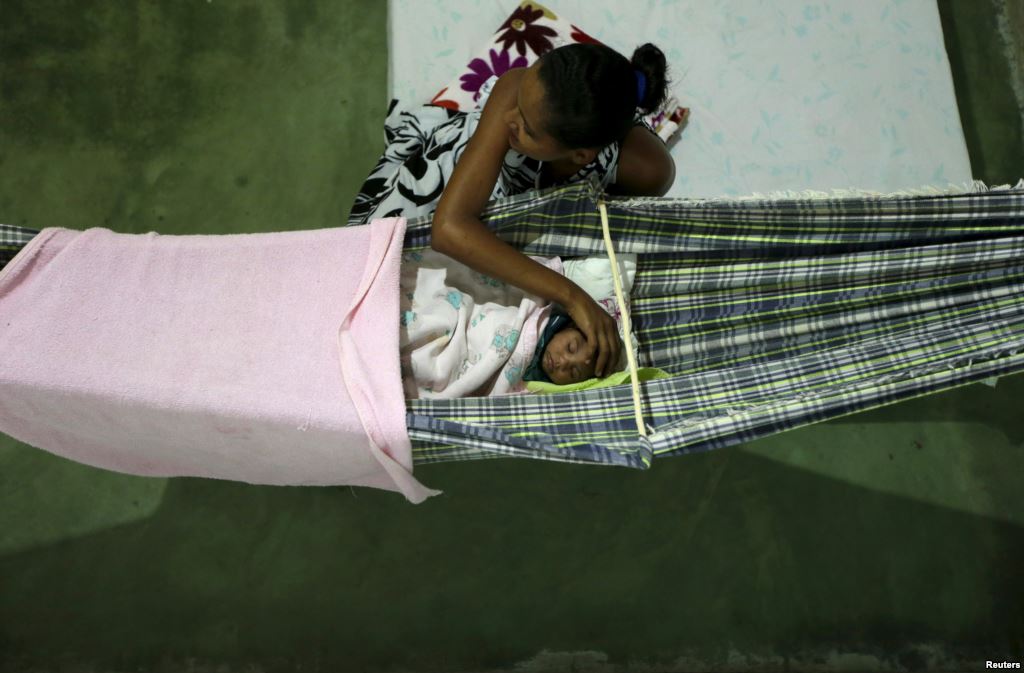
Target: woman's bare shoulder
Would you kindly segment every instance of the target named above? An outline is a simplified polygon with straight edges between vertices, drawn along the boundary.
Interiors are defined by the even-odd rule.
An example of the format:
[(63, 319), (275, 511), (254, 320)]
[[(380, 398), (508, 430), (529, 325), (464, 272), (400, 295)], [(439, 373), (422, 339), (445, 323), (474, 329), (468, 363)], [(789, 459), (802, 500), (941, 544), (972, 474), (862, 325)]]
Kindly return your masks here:
[(639, 125), (632, 128), (621, 147), (615, 187), (612, 191), (619, 194), (642, 196), (663, 196), (671, 187), (675, 178), (675, 164), (663, 141), (646, 127)]
[[(489, 95), (479, 120), (440, 197), (434, 219), (435, 224), (468, 217), (477, 217), (486, 204), (497, 181), (503, 159), (509, 149), (509, 129), (504, 119), (508, 110), (514, 109), (517, 103), (518, 85), (524, 69), (515, 69), (506, 72), (501, 76)], [(443, 227), (434, 231), (434, 242), (443, 244)]]
[(518, 93), (518, 88), (523, 76), (526, 72), (526, 68), (512, 68), (504, 73), (499, 77), (492, 90), (491, 94), (485, 107), (491, 106), (493, 101), (495, 106), (502, 108), (503, 110), (515, 107)]

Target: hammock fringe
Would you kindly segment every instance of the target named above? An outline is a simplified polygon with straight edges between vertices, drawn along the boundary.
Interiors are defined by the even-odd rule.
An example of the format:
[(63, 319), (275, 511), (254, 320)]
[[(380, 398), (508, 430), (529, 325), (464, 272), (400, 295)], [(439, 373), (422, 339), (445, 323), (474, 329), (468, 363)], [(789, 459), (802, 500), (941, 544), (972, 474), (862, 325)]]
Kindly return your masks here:
[(758, 192), (740, 196), (700, 197), (679, 197), (675, 198), (655, 197), (632, 197), (615, 199), (615, 205), (625, 207), (644, 205), (656, 200), (659, 204), (688, 206), (708, 204), (767, 201), (803, 201), (849, 199), (886, 200), (923, 196), (930, 197), (989, 193), (1024, 189), (1024, 178), (1013, 185), (1007, 184), (991, 186), (980, 180), (963, 183), (950, 183), (945, 186), (929, 185), (890, 192), (883, 192), (853, 188), (839, 188), (827, 191), (815, 190), (780, 190), (762, 193)]

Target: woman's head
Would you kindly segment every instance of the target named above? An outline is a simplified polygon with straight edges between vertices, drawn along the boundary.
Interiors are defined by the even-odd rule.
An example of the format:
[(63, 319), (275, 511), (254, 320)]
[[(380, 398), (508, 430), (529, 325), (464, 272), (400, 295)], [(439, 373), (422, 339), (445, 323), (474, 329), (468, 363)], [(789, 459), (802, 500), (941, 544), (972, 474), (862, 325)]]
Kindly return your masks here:
[[(648, 43), (636, 49), (630, 60), (605, 45), (580, 43), (565, 46), (549, 51), (528, 69), (520, 83), (517, 109), (511, 111), (508, 119), (512, 133), (512, 148), (542, 161), (569, 158), (587, 164), (595, 151), (614, 141), (623, 139), (632, 126), (636, 108), (649, 112), (657, 109), (664, 100), (667, 88), (665, 57), (657, 47)], [(643, 98), (638, 97), (639, 91), (637, 72), (643, 75)]]

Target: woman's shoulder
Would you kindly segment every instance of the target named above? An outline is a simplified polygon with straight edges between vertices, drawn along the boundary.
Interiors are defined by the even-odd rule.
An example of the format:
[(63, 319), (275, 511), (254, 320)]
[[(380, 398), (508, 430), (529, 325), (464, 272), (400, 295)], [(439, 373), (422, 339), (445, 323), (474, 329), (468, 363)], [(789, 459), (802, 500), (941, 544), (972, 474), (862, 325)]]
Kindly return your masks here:
[(512, 68), (496, 78), (491, 78), (480, 91), (485, 99), (483, 107), (485, 108), (489, 105), (500, 107), (504, 110), (515, 106), (520, 82), (526, 71), (526, 68)]
[(624, 194), (643, 196), (663, 196), (671, 187), (675, 178), (675, 167), (674, 162), (663, 141), (645, 124), (636, 124), (621, 144), (618, 160), (615, 192)]
[(498, 77), (498, 82), (502, 82), (506, 83), (506, 86), (511, 85), (517, 86), (527, 71), (527, 67), (514, 67), (516, 68), (511, 68)]

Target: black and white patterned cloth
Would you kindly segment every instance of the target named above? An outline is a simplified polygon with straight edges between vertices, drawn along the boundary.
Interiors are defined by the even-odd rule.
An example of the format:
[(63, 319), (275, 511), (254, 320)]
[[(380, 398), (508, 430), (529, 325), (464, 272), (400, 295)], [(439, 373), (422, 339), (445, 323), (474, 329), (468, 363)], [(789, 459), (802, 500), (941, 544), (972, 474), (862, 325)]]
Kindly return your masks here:
[[(399, 111), (397, 99), (392, 101), (385, 123), (386, 149), (358, 193), (348, 220), (348, 225), (365, 224), (376, 218), (395, 217), (413, 218), (432, 214), (457, 163), (479, 123), (484, 105), (498, 79), (492, 76), (480, 89), (479, 107), (470, 113), (457, 112), (439, 106), (426, 105), (407, 111)], [(506, 155), (490, 199), (495, 199), (523, 193), (538, 187), (542, 164), (511, 149)], [(603, 189), (614, 182), (619, 154), (619, 142), (606, 145), (594, 160), (560, 185), (590, 180), (594, 176)]]

